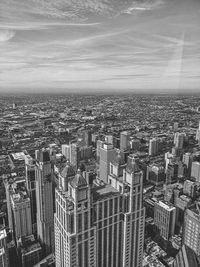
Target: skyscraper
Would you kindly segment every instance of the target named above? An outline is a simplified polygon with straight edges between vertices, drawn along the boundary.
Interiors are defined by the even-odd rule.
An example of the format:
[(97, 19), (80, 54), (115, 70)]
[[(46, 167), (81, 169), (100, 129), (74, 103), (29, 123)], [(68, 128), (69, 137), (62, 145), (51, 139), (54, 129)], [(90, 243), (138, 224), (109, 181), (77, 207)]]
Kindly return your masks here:
[(200, 120), (199, 122), (199, 126), (196, 133), (196, 141), (197, 139), (199, 146), (200, 144)]
[(64, 144), (63, 144), (61, 148), (62, 149), (62, 153), (66, 158), (66, 159), (70, 160), (70, 145)]
[(156, 203), (154, 209), (154, 220), (155, 224), (158, 228), (160, 232), (160, 235), (166, 240), (168, 240), (174, 233), (175, 226), (176, 212), (176, 208), (172, 205), (168, 203), (164, 203), (163, 201), (160, 201)]
[(196, 178), (194, 179), (198, 182), (200, 182), (200, 162), (194, 161), (196, 162), (192, 162), (191, 175), (192, 178)]
[(44, 252), (47, 255), (53, 251), (54, 247), (54, 230), (53, 207), (53, 187), (52, 183), (53, 177), (53, 170), (52, 165), (50, 159), (49, 151), (45, 150), (36, 151), (36, 192), (37, 214), (37, 232), (38, 238), (43, 246)]
[(83, 136), (83, 140), (86, 146), (91, 146), (92, 144), (92, 134), (90, 130), (84, 130), (82, 136)]
[(163, 166), (158, 164), (152, 164), (149, 166), (147, 166), (147, 180), (151, 182), (151, 183), (156, 185), (157, 186), (164, 183), (165, 179), (165, 171)]
[(110, 163), (114, 158), (116, 154), (116, 150), (114, 149), (112, 144), (103, 143), (103, 147), (100, 147), (100, 153), (99, 170), (99, 178), (106, 183), (107, 183), (110, 167)]
[(36, 213), (37, 215), (36, 200), (36, 192), (35, 173), (35, 163), (33, 159), (30, 155), (25, 155), (25, 170), (26, 186), (30, 198), (31, 208), (31, 213), (32, 225), (33, 233), (36, 233), (37, 229), (37, 220)]
[(130, 133), (126, 131), (124, 131), (120, 133), (120, 150), (126, 150), (130, 149)]
[(190, 177), (191, 175), (191, 169), (193, 158), (192, 154), (190, 153), (185, 153), (184, 155), (183, 153), (183, 158), (182, 160), (185, 165), (186, 165), (187, 169), (187, 177)]
[(150, 140), (149, 143), (149, 154), (150, 156), (154, 156), (157, 155), (157, 154), (159, 150), (159, 139), (155, 138), (154, 138)]
[(183, 243), (193, 250), (196, 254), (198, 256), (200, 256), (200, 203), (198, 202), (197, 202), (186, 210), (185, 214), (183, 232)]
[(12, 221), (13, 225), (12, 229), (13, 229), (14, 236), (16, 243), (21, 237), (25, 237), (28, 236), (32, 234), (32, 229), (31, 212), (31, 208), (30, 199), (28, 195), (25, 187), (25, 183), (13, 183), (10, 187), (10, 198), (12, 214)]
[(144, 233), (145, 211), (142, 204), (142, 191), (143, 193), (142, 173), (134, 162), (133, 162), (124, 169), (122, 179), (117, 179), (113, 176), (116, 180), (113, 185), (104, 183), (98, 184), (97, 180), (93, 185), (84, 171), (82, 174), (79, 169), (74, 177), (68, 177), (68, 190), (61, 184), (56, 190), (55, 236), (55, 245), (56, 267), (89, 267), (142, 267)]
[(184, 141), (186, 137), (186, 135), (187, 134), (183, 133), (176, 132), (174, 136), (174, 143), (176, 148), (182, 149), (183, 147)]

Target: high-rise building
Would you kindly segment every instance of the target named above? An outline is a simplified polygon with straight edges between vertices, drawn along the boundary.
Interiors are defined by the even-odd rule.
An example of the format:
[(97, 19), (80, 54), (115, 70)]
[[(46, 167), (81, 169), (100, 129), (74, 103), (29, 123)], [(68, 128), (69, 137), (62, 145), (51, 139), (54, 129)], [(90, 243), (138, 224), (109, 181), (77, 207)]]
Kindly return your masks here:
[(167, 172), (168, 166), (170, 164), (174, 163), (175, 162), (175, 158), (173, 154), (169, 152), (168, 152), (166, 153), (165, 154), (165, 172)]
[(126, 131), (124, 131), (120, 133), (120, 150), (129, 150), (130, 148), (130, 133)]
[(114, 145), (114, 139), (113, 135), (106, 135), (105, 138), (105, 142), (110, 144)]
[(196, 133), (196, 139), (198, 142), (199, 145), (200, 143), (200, 120), (199, 122), (199, 126)]
[(178, 171), (179, 167), (177, 163), (171, 163), (170, 165), (169, 163), (167, 168), (166, 175), (166, 184), (170, 184), (176, 181), (177, 181), (178, 175)]
[[(123, 175), (121, 179), (117, 179), (113, 174), (112, 179), (116, 179), (113, 185), (109, 184), (92, 184), (87, 175), (79, 170), (73, 179), (69, 179), (68, 190), (61, 185), (56, 190), (55, 236), (55, 247), (56, 267), (118, 267), (142, 267), (144, 236), (145, 210), (142, 203), (143, 185), (142, 173), (133, 161), (123, 171)], [(114, 168), (119, 166), (113, 164)]]
[(80, 160), (80, 154), (79, 150), (80, 150), (78, 145), (77, 143), (73, 143), (71, 144), (70, 145), (70, 162), (74, 167), (78, 168)]
[(157, 186), (163, 184), (165, 181), (165, 170), (163, 166), (157, 164), (153, 164), (149, 166), (147, 166), (147, 175), (146, 179), (152, 183), (153, 184)]
[(21, 267), (32, 267), (41, 260), (42, 254), (42, 249), (40, 244), (35, 239), (33, 235), (26, 237), (21, 239), (20, 244), (19, 250), (19, 254), (21, 259)]
[(72, 165), (76, 168), (78, 168), (81, 160), (86, 160), (92, 157), (92, 146), (87, 146), (83, 144), (85, 143), (80, 144), (76, 143), (72, 143), (68, 145), (62, 145), (62, 154), (67, 158), (65, 159), (69, 160)]
[(17, 182), (14, 182), (14, 183), (10, 185), (9, 191), (10, 195), (11, 211), (12, 215), (12, 222), (13, 226), (12, 226), (14, 238), (17, 243), (21, 237), (25, 237), (28, 236), (32, 234), (32, 230), (31, 211), (31, 206), (30, 199), (27, 192), (25, 185), (25, 181), (21, 181)]
[(166, 240), (168, 240), (174, 233), (175, 228), (176, 212), (176, 208), (172, 205), (168, 203), (164, 203), (163, 201), (157, 201), (159, 202), (155, 203), (154, 210), (154, 220), (155, 224), (159, 230), (160, 231), (160, 235)]
[(133, 151), (134, 150), (138, 151), (140, 149), (141, 143), (139, 139), (132, 139), (130, 142), (130, 147)]
[(200, 182), (200, 162), (194, 161), (193, 163), (192, 161), (191, 176), (192, 178), (196, 178), (194, 179), (198, 182)]
[(184, 155), (183, 153), (183, 158), (182, 160), (184, 164), (185, 164), (187, 168), (187, 172), (186, 173), (188, 178), (190, 178), (191, 174), (191, 169), (192, 165), (193, 157), (191, 153), (185, 153)]
[(0, 228), (0, 266), (3, 267), (9, 267), (8, 251), (7, 242), (7, 237), (6, 230), (2, 228), (1, 230)]
[(103, 146), (104, 145), (104, 141), (100, 140), (97, 140), (96, 151), (96, 157), (97, 163), (99, 163), (100, 157), (100, 150)]
[(107, 183), (110, 167), (110, 162), (113, 161), (116, 154), (116, 150), (114, 149), (112, 144), (103, 143), (103, 147), (100, 147), (100, 152), (99, 169), (99, 178), (106, 183)]
[(149, 154), (150, 156), (154, 156), (158, 154), (159, 148), (159, 139), (155, 138), (154, 138), (150, 140), (149, 143)]
[(66, 159), (70, 160), (70, 145), (64, 144), (61, 146), (62, 152), (63, 156), (64, 155)]
[(182, 149), (183, 147), (186, 136), (186, 135), (187, 134), (183, 133), (176, 132), (174, 136), (174, 143), (176, 148)]
[(86, 146), (91, 146), (92, 144), (92, 134), (90, 130), (87, 130), (83, 131), (83, 140)]
[(189, 180), (187, 180), (184, 182), (183, 193), (186, 195), (194, 199), (196, 198), (198, 192), (198, 188), (197, 183)]
[(33, 159), (30, 155), (25, 155), (25, 173), (26, 183), (26, 187), (28, 191), (28, 194), (30, 198), (31, 207), (31, 211), (32, 227), (33, 233), (36, 233), (37, 229), (37, 218), (36, 213), (37, 215), (36, 200), (36, 192), (35, 173), (35, 163)]
[(54, 228), (53, 205), (53, 183), (52, 185), (53, 177), (53, 169), (50, 158), (49, 151), (45, 150), (36, 151), (36, 192), (37, 214), (37, 232), (38, 238), (43, 246), (44, 252), (47, 255), (51, 253), (54, 249)]
[(188, 209), (186, 209), (184, 221), (183, 234), (183, 243), (193, 250), (196, 254), (198, 256), (200, 256), (200, 205), (199, 203), (195, 203), (192, 207), (191, 205)]

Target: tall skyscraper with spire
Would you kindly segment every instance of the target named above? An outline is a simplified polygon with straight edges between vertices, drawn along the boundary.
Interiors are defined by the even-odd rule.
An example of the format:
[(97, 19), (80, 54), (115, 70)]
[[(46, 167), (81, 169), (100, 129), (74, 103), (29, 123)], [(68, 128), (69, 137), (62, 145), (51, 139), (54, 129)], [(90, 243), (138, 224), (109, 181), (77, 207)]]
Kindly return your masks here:
[(145, 210), (142, 203), (143, 181), (142, 173), (139, 169), (133, 158), (130, 157), (127, 166), (125, 167), (123, 160), (119, 159), (119, 153), (115, 162), (112, 166), (112, 171), (109, 177), (108, 183), (91, 181), (90, 176), (85, 172), (81, 173), (79, 169), (74, 176), (71, 165), (67, 164), (65, 172), (65, 179), (61, 174), (62, 181), (60, 181), (59, 186), (56, 190), (56, 210), (54, 222), (55, 222), (55, 247), (56, 267), (133, 267), (141, 267), (142, 265), (144, 236)]
[(53, 177), (53, 170), (51, 162), (50, 157), (49, 151), (45, 150), (36, 151), (36, 193), (37, 215), (37, 232), (38, 238), (42, 245), (44, 250), (44, 254), (49, 255), (54, 249), (54, 228), (53, 205), (53, 183), (52, 185)]

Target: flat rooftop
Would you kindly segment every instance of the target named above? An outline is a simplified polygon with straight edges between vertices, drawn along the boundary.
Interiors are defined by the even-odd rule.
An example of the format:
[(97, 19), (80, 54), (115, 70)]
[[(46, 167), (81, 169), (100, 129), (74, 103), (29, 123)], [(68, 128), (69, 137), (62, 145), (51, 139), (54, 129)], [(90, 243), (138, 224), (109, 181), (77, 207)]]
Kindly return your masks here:
[(98, 186), (92, 189), (92, 190), (94, 201), (99, 201), (104, 199), (109, 198), (113, 196), (118, 195), (120, 194), (118, 190), (117, 190), (109, 184), (106, 184), (102, 186)]
[(175, 207), (167, 203), (162, 202), (164, 201), (159, 201), (158, 204), (165, 209), (169, 211), (173, 211), (171, 210), (175, 209)]

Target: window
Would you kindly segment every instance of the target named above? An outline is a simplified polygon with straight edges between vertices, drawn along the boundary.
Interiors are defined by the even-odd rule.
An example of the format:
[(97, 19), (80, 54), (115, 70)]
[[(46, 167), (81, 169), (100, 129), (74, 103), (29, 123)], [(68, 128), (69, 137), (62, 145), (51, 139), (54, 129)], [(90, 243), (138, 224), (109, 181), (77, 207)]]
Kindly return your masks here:
[(111, 165), (111, 174), (113, 174), (113, 165)]

